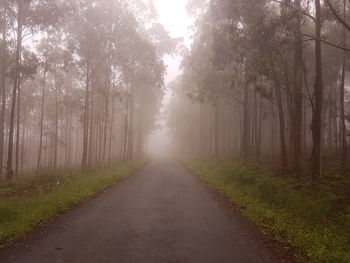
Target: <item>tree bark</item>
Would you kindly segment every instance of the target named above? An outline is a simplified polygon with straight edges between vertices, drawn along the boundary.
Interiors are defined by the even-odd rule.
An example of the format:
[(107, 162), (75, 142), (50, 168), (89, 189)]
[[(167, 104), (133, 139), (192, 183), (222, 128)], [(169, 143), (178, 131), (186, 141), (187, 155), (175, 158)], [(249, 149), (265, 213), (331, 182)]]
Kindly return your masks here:
[(288, 162), (287, 151), (285, 133), (285, 118), (284, 114), (282, 98), (281, 87), (276, 71), (275, 66), (273, 62), (271, 62), (272, 64), (271, 66), (273, 74), (274, 79), (274, 83), (278, 107), (279, 119), (280, 146), (281, 152), (281, 164), (282, 172), (285, 172), (288, 168)]
[[(341, 131), (341, 159), (343, 168), (344, 168), (346, 164), (347, 146), (347, 142), (345, 118), (345, 85), (346, 63), (346, 51), (343, 51), (342, 66), (341, 80), (340, 95), (340, 119), (341, 123), (340, 127)], [(343, 46), (346, 47), (346, 30), (344, 26), (343, 27)], [(344, 0), (343, 9), (343, 18), (345, 22), (346, 16), (346, 0)]]
[(14, 172), (13, 169), (13, 142), (15, 114), (16, 103), (17, 91), (20, 86), (20, 69), (21, 59), (22, 41), (23, 35), (22, 37), (23, 24), (22, 20), (23, 12), (23, 0), (18, 0), (17, 30), (16, 52), (15, 59), (15, 71), (13, 84), (12, 97), (10, 116), (9, 136), (8, 143), (8, 153), (7, 168), (7, 172), (6, 179), (10, 181), (13, 177)]
[(55, 85), (54, 83), (55, 87), (55, 122), (54, 142), (54, 152), (53, 169), (56, 170), (57, 168), (57, 164), (58, 146), (58, 90), (57, 75), (56, 68), (55, 70), (54, 75), (55, 81), (54, 79)]
[(90, 92), (89, 88), (90, 84), (90, 67), (89, 62), (87, 62), (86, 69), (86, 79), (85, 88), (86, 86), (85, 93), (85, 98), (83, 114), (83, 145), (82, 158), (82, 162), (81, 164), (82, 168), (86, 168), (87, 164), (88, 154), (88, 140), (89, 130), (88, 132), (89, 126), (89, 104), (90, 100), (89, 96)]
[(248, 84), (245, 84), (243, 94), (243, 129), (242, 134), (243, 132), (242, 145), (242, 157), (244, 161), (248, 161), (249, 160), (250, 150), (250, 143), (251, 145), (250, 138), (250, 119), (249, 114), (250, 116), (249, 109), (249, 88)]
[(322, 135), (321, 137), (322, 129), (322, 113), (323, 87), (322, 57), (321, 36), (321, 29), (322, 25), (321, 10), (320, 0), (315, 0), (316, 19), (315, 36), (315, 61), (316, 65), (315, 78), (314, 92), (315, 102), (315, 108), (313, 113), (312, 126), (312, 132), (313, 146), (311, 160), (311, 165), (312, 175), (314, 180), (319, 179), (321, 175), (321, 145)]
[(1, 104), (0, 125), (0, 177), (2, 176), (3, 172), (4, 151), (5, 141), (5, 136), (4, 132), (5, 128), (5, 124), (6, 104), (6, 65), (7, 61), (6, 56), (7, 45), (6, 40), (6, 29), (4, 26), (2, 34), (1, 57), (2, 61), (1, 63), (0, 82), (1, 88), (0, 86), (1, 98)]
[(19, 167), (19, 152), (20, 146), (20, 119), (21, 101), (21, 91), (20, 86), (19, 84), (17, 91), (17, 102), (18, 100), (17, 107), (16, 126), (16, 140), (15, 159), (15, 175), (19, 174), (18, 173)]
[(45, 66), (43, 78), (42, 94), (41, 107), (40, 127), (39, 148), (38, 153), (37, 166), (37, 170), (39, 170), (40, 169), (42, 152), (43, 132), (44, 112), (45, 102), (45, 97), (46, 79), (46, 75), (47, 73), (46, 66)]
[[(303, 97), (302, 93), (303, 81), (303, 49), (301, 29), (301, 14), (299, 11), (297, 14), (296, 29), (297, 33), (295, 35), (296, 44), (295, 45), (294, 70), (294, 92), (293, 96), (294, 98), (294, 115), (292, 131), (293, 142), (291, 146), (293, 155), (293, 168), (296, 175), (300, 177), (301, 171), (302, 142), (302, 121)], [(295, 3), (295, 8), (300, 11), (301, 8), (301, 1), (297, 0)]]

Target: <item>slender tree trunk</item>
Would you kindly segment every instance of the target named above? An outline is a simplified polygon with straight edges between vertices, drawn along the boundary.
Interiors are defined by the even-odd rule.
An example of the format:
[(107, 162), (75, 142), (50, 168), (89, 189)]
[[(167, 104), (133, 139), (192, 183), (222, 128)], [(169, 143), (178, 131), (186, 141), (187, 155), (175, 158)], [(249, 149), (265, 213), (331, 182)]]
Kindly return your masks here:
[(5, 124), (6, 104), (6, 66), (7, 62), (6, 55), (7, 46), (6, 39), (6, 29), (4, 26), (2, 34), (1, 53), (1, 57), (2, 61), (0, 67), (1, 65), (0, 78), (1, 105), (0, 124), (0, 177), (2, 176), (3, 172), (4, 151), (5, 143), (5, 136), (4, 132), (5, 128)]
[(42, 149), (43, 135), (43, 128), (44, 116), (45, 98), (46, 79), (46, 76), (47, 72), (45, 68), (44, 70), (43, 82), (42, 91), (41, 110), (40, 125), (39, 146), (37, 164), (37, 170), (41, 169), (40, 168), (41, 162)]
[(127, 95), (126, 105), (125, 112), (124, 122), (124, 126), (123, 135), (124, 133), (123, 140), (123, 161), (127, 161), (127, 155), (128, 139), (129, 121), (129, 115), (128, 117), (129, 111), (129, 95)]
[(215, 104), (215, 121), (214, 119), (215, 125), (214, 129), (215, 133), (214, 141), (215, 145), (214, 147), (215, 151), (215, 157), (218, 157), (220, 155), (219, 144), (219, 127), (220, 109), (220, 102), (218, 97)]
[[(95, 103), (95, 98), (96, 94), (95, 92), (95, 88), (92, 84), (91, 87), (91, 103), (90, 101), (91, 108), (90, 115), (89, 132), (88, 153), (88, 164), (91, 166), (97, 159), (97, 146), (98, 140), (96, 136), (97, 136), (98, 130), (98, 125), (96, 120)], [(95, 146), (94, 144), (95, 141)]]
[(22, 131), (22, 137), (21, 150), (20, 157), (21, 161), (19, 167), (19, 171), (23, 172), (25, 167), (25, 165), (27, 162), (28, 161), (26, 157), (27, 157), (25, 152), (26, 146), (26, 125), (26, 116), (27, 118), (26, 110), (24, 107), (26, 105), (23, 105), (23, 116)]
[[(294, 126), (290, 128), (293, 134), (293, 142), (291, 146), (293, 149), (293, 169), (297, 176), (300, 176), (301, 172), (302, 141), (302, 116), (303, 100), (302, 96), (303, 80), (303, 48), (301, 30), (301, 13), (298, 11), (297, 16), (296, 28), (297, 32), (295, 36), (296, 40), (295, 48), (294, 69), (294, 118), (293, 122)], [(295, 1), (295, 6), (297, 10), (301, 10), (301, 0)]]
[(281, 86), (276, 73), (275, 66), (272, 61), (272, 70), (273, 72), (276, 96), (278, 107), (279, 118), (280, 138), (281, 159), (282, 171), (285, 172), (288, 168), (288, 162), (287, 151), (285, 133), (285, 119), (282, 99)]
[(83, 114), (83, 143), (82, 160), (82, 164), (81, 165), (83, 169), (87, 166), (88, 156), (88, 146), (89, 126), (89, 107), (90, 97), (89, 99), (90, 92), (89, 88), (90, 84), (90, 66), (88, 61), (86, 67), (86, 78), (85, 89), (86, 87), (85, 94), (85, 98)]
[(258, 105), (257, 96), (257, 92), (258, 91), (254, 90), (253, 101), (253, 105), (252, 120), (252, 137), (251, 141), (253, 144), (252, 146), (254, 150), (254, 158), (256, 162), (257, 160), (257, 151), (256, 153), (257, 145), (257, 141), (258, 123)]
[(16, 140), (15, 163), (15, 175), (19, 174), (18, 173), (19, 167), (19, 158), (20, 140), (20, 118), (21, 100), (21, 92), (20, 85), (18, 86), (17, 95), (17, 101), (18, 101), (17, 105), (17, 109), (16, 126)]
[(115, 98), (113, 98), (112, 101), (111, 117), (110, 126), (110, 131), (109, 146), (109, 150), (108, 157), (109, 163), (111, 162), (112, 148), (113, 138), (113, 134), (114, 118), (114, 112)]
[(128, 161), (132, 160), (133, 158), (133, 153), (134, 143), (133, 145), (134, 139), (134, 98), (132, 94), (130, 97), (130, 122), (129, 126), (128, 147), (128, 158), (127, 156)]
[[(340, 127), (341, 131), (341, 155), (342, 165), (344, 169), (346, 164), (347, 146), (347, 142), (345, 118), (345, 85), (346, 63), (346, 57), (347, 55), (345, 51), (343, 52), (342, 67), (341, 83), (340, 92), (340, 119), (341, 123)], [(347, 47), (346, 46), (346, 30), (344, 26), (343, 28), (343, 46)], [(346, 0), (344, 0), (343, 9), (343, 18), (346, 19)]]
[(55, 123), (54, 142), (54, 152), (53, 169), (56, 170), (57, 168), (57, 164), (58, 146), (58, 88), (57, 77), (56, 68), (55, 70), (54, 75), (55, 81), (54, 79), (55, 85)]
[(242, 149), (242, 156), (244, 161), (248, 161), (250, 156), (250, 144), (251, 146), (250, 137), (250, 121), (249, 102), (249, 86), (246, 84), (244, 88), (243, 95), (243, 130)]
[(17, 34), (15, 62), (15, 71), (13, 84), (12, 97), (10, 116), (9, 138), (8, 143), (8, 153), (7, 168), (7, 172), (6, 179), (11, 180), (14, 174), (13, 167), (13, 142), (15, 115), (16, 102), (17, 92), (20, 86), (20, 67), (21, 61), (22, 39), (22, 30), (23, 26), (22, 22), (23, 10), (23, 0), (18, 0), (18, 6), (17, 29)]
[(263, 108), (263, 102), (262, 97), (260, 94), (259, 109), (259, 117), (257, 121), (256, 136), (255, 134), (256, 143), (255, 147), (256, 151), (256, 159), (257, 163), (260, 163), (261, 161), (261, 144), (262, 126)]
[(315, 36), (315, 58), (316, 62), (315, 81), (314, 90), (315, 104), (315, 108), (313, 114), (312, 125), (312, 129), (313, 147), (311, 161), (312, 175), (315, 180), (321, 177), (321, 143), (322, 135), (321, 137), (322, 129), (322, 111), (323, 89), (322, 50), (321, 43), (321, 30), (322, 24), (321, 9), (320, 0), (315, 0), (316, 19)]

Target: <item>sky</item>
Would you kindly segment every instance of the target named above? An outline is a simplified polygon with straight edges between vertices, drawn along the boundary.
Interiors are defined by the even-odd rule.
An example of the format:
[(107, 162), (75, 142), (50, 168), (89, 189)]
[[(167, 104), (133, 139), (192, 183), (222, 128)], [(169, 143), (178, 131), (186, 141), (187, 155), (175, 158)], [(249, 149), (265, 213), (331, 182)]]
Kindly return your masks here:
[[(177, 38), (183, 38), (186, 45), (188, 46), (190, 42), (189, 28), (192, 24), (192, 20), (187, 13), (186, 7), (188, 0), (154, 0), (154, 3), (157, 9), (159, 17), (159, 21), (164, 25), (165, 29), (169, 32), (172, 37)], [(165, 63), (167, 64), (168, 70), (165, 81), (167, 84), (176, 78), (179, 73), (179, 67), (181, 62), (181, 58), (177, 57), (165, 56)]]
[[(191, 41), (190, 38), (189, 28), (192, 24), (192, 20), (188, 14), (186, 7), (188, 0), (153, 0), (159, 16), (159, 20), (172, 37), (177, 38), (183, 38), (185, 46), (189, 46)], [(171, 98), (171, 90), (167, 89), (163, 103), (163, 107), (159, 115), (160, 123), (163, 128), (153, 132), (149, 139), (148, 152), (155, 157), (162, 157), (166, 156), (171, 152), (172, 142), (169, 131), (166, 127), (164, 119), (164, 111)], [(167, 72), (165, 78), (165, 84), (167, 85), (177, 77), (181, 72), (179, 68), (181, 63), (182, 58), (179, 56), (165, 56), (164, 61), (167, 67)]]

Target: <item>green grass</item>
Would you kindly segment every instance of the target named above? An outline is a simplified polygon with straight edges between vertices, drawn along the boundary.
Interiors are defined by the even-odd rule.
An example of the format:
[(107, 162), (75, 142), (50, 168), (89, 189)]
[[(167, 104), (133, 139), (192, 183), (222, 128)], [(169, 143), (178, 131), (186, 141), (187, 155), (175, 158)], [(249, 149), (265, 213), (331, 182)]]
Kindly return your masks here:
[(200, 159), (198, 160), (185, 161), (182, 163), (209, 184), (221, 192), (232, 202), (240, 206), (243, 215), (255, 222), (278, 239), (293, 248), (298, 257), (306, 259), (310, 262), (325, 263), (350, 263), (350, 209), (348, 196), (350, 183), (350, 178), (342, 175), (331, 174), (324, 178), (322, 182), (315, 184), (306, 179), (300, 180), (273, 176), (266, 171), (259, 167), (230, 160), (212, 159)]
[(135, 171), (143, 167), (146, 162), (137, 162), (125, 165), (121, 165), (117, 167), (107, 167), (83, 171), (78, 169), (62, 171), (58, 173), (46, 172), (42, 171), (39, 175), (19, 178), (9, 183), (0, 182), (0, 247), (7, 246), (26, 233), (30, 232), (34, 228), (60, 214), (68, 211), (73, 206), (102, 191), (112, 185), (125, 178)]

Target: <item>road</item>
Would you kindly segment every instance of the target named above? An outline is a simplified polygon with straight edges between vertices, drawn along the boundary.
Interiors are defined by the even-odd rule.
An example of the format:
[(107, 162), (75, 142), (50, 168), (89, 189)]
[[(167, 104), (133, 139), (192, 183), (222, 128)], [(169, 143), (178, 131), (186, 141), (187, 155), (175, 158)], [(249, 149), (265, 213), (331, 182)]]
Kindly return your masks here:
[(161, 262), (219, 262), (250, 263), (283, 262), (264, 245), (262, 239), (253, 225), (245, 220), (219, 198), (217, 193), (207, 187), (180, 165), (171, 161), (154, 161), (141, 171), (96, 197), (77, 207), (71, 212), (56, 219), (35, 231), (17, 244), (0, 252), (0, 263), (48, 263), (63, 262), (72, 263)]

